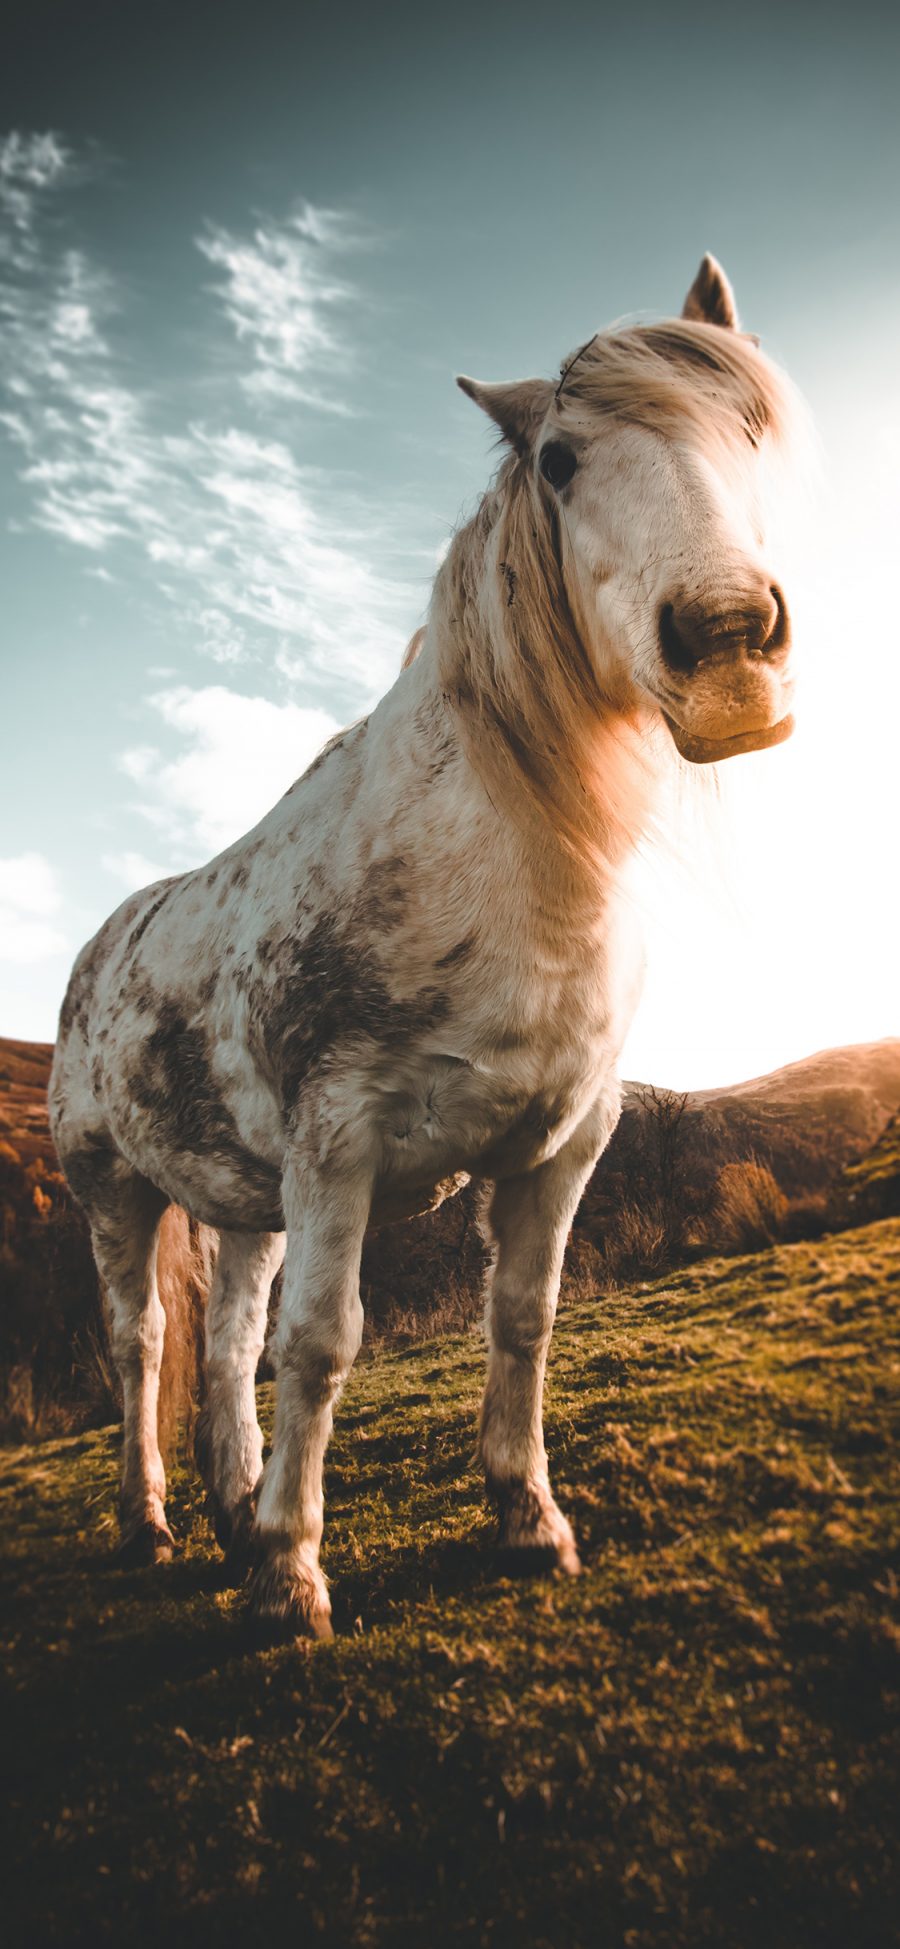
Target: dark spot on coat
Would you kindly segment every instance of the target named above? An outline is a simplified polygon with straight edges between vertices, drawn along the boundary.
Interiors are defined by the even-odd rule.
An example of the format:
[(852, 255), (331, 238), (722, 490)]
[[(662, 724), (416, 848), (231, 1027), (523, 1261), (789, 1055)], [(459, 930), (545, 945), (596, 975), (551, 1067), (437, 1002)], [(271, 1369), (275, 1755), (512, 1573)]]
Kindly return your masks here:
[(469, 958), (476, 944), (477, 937), (473, 934), (464, 938), (445, 954), (436, 961), (435, 966), (439, 969), (445, 969), (459, 965)]
[(249, 868), (247, 864), (243, 862), (236, 867), (232, 875), (231, 884), (232, 888), (239, 889), (243, 887), (247, 884), (249, 877)]
[(147, 909), (133, 930), (125, 950), (125, 960), (130, 959), (150, 924), (165, 903), (170, 893), (177, 882), (174, 877), (165, 883), (163, 889)]
[(389, 931), (402, 923), (408, 902), (408, 863), (402, 855), (373, 862), (367, 869), (363, 889), (353, 904), (352, 920), (354, 927), (364, 933)]
[(102, 969), (118, 947), (129, 927), (133, 926), (140, 913), (146, 895), (138, 893), (127, 900), (113, 913), (79, 955), (73, 968), (60, 1012), (58, 1038), (64, 1040), (75, 1025), (86, 1038), (88, 1033), (90, 1004)]
[(340, 1047), (364, 1041), (386, 1050), (401, 1047), (444, 1022), (450, 1011), (449, 997), (438, 988), (427, 988), (404, 1000), (391, 995), (384, 971), (371, 947), (363, 945), (354, 930), (340, 927), (334, 915), (323, 913), (303, 939), (289, 938), (281, 942), (265, 988), (258, 986), (253, 1006), (263, 1058), (278, 1082), (285, 1112), (293, 1116), (306, 1080), (326, 1066)]
[(421, 746), (421, 762), (427, 783), (435, 782), (444, 772), (458, 754), (459, 748), (450, 720), (448, 709), (442, 698), (429, 697), (416, 709), (415, 724)]
[(159, 1001), (159, 994), (151, 978), (139, 964), (133, 964), (123, 983), (121, 992), (122, 1000), (140, 1015), (156, 1012)]
[(245, 1148), (231, 1113), (221, 1097), (211, 1073), (206, 1036), (199, 1025), (189, 1019), (177, 1001), (168, 997), (160, 1002), (155, 1026), (137, 1046), (128, 1082), (133, 1099), (151, 1118), (156, 1142), (172, 1156), (180, 1153), (210, 1159), (230, 1169), (248, 1192), (268, 1198), (274, 1211), (279, 1203), (279, 1173)]

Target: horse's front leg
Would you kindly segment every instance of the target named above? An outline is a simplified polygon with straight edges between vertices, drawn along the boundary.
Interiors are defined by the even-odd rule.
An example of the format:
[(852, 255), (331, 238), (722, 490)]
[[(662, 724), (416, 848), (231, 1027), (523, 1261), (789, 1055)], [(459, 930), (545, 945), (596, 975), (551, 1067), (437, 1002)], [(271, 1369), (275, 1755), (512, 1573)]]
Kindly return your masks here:
[(323, 1462), (333, 1422), (333, 1407), (362, 1341), (363, 1312), (359, 1296), (359, 1271), (363, 1238), (370, 1205), (370, 1180), (366, 1173), (329, 1173), (327, 1179), (307, 1166), (290, 1165), (285, 1179), (284, 1203), (288, 1234), (283, 1294), (273, 1348), (277, 1376), (274, 1448), (263, 1473), (254, 1532), (255, 1567), (251, 1595), (253, 1614), (267, 1629), (283, 1634), (331, 1637), (330, 1602), (318, 1559), (323, 1523)]
[(496, 1249), (490, 1280), (486, 1324), (489, 1349), (487, 1382), (481, 1417), (480, 1446), (489, 1496), (500, 1512), (500, 1546), (517, 1554), (524, 1569), (552, 1562), (573, 1575), (581, 1569), (572, 1531), (550, 1490), (542, 1423), (543, 1384), (567, 1238), (585, 1183), (614, 1127), (618, 1112), (617, 1090), (596, 1107), (558, 1154), (534, 1171), (496, 1184), (488, 1218)]

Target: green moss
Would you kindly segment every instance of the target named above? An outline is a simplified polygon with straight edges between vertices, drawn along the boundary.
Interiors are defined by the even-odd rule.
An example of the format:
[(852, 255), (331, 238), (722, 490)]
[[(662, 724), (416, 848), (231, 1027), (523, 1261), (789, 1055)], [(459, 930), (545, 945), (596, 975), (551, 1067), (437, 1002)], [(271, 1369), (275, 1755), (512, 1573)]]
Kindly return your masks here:
[(183, 1551), (169, 1569), (123, 1574), (110, 1563), (119, 1437), (112, 1430), (10, 1454), (1, 1468), (7, 1591), (3, 1634), (9, 1693), (4, 1718), (16, 1875), (4, 1890), (8, 1941), (235, 1942), (284, 1926), (294, 1939), (408, 1948), (447, 1942), (672, 1949), (765, 1942), (769, 1949), (882, 1948), (894, 1938), (898, 1890), (890, 1859), (898, 1803), (897, 1410), (900, 1376), (900, 1220), (839, 1236), (704, 1265), (615, 1297), (571, 1306), (557, 1324), (547, 1402), (547, 1441), (559, 1500), (575, 1521), (586, 1567), (582, 1579), (518, 1584), (499, 1574), (472, 1453), (483, 1356), (475, 1335), (380, 1354), (357, 1368), (340, 1408), (328, 1465), (326, 1551), (339, 1635), (333, 1645), (254, 1652), (244, 1631), (242, 1594), (223, 1590), (196, 1479), (177, 1471), (170, 1506)]

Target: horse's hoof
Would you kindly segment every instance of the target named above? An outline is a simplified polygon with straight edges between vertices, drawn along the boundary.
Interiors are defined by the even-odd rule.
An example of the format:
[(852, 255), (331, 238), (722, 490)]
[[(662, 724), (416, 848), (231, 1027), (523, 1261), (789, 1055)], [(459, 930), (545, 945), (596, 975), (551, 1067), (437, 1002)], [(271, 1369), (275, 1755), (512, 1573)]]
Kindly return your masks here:
[(582, 1568), (571, 1527), (548, 1491), (524, 1485), (496, 1494), (500, 1510), (499, 1549), (506, 1569), (517, 1575), (539, 1575), (558, 1570), (569, 1576), (578, 1576)]
[(174, 1539), (167, 1527), (148, 1519), (120, 1542), (116, 1554), (117, 1565), (125, 1569), (141, 1568), (171, 1562), (175, 1552)]
[(277, 1614), (263, 1613), (253, 1608), (250, 1614), (250, 1631), (253, 1644), (259, 1649), (267, 1649), (296, 1642), (299, 1638), (315, 1642), (329, 1642), (335, 1637), (330, 1612), (319, 1608)]
[(508, 1575), (524, 1578), (549, 1575), (558, 1571), (568, 1576), (579, 1576), (582, 1571), (582, 1565), (574, 1544), (551, 1545), (547, 1544), (512, 1545), (504, 1543), (501, 1536), (498, 1552), (502, 1569)]
[(226, 1554), (232, 1542), (233, 1530), (232, 1519), (213, 1490), (209, 1490), (204, 1501), (204, 1513), (212, 1526), (217, 1544)]
[(253, 1573), (250, 1595), (251, 1631), (256, 1642), (265, 1645), (288, 1642), (298, 1637), (323, 1642), (334, 1637), (330, 1606), (324, 1581), (320, 1574), (315, 1578), (300, 1575), (282, 1555), (259, 1558)]

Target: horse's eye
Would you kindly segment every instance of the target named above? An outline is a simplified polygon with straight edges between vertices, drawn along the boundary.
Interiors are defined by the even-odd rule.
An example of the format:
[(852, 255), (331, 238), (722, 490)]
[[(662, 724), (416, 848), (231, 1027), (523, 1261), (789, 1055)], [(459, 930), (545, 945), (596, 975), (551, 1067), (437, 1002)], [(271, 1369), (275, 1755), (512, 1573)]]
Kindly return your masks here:
[(577, 466), (576, 457), (571, 448), (560, 442), (550, 442), (542, 450), (539, 460), (539, 466), (542, 477), (556, 490), (561, 490), (571, 481)]

